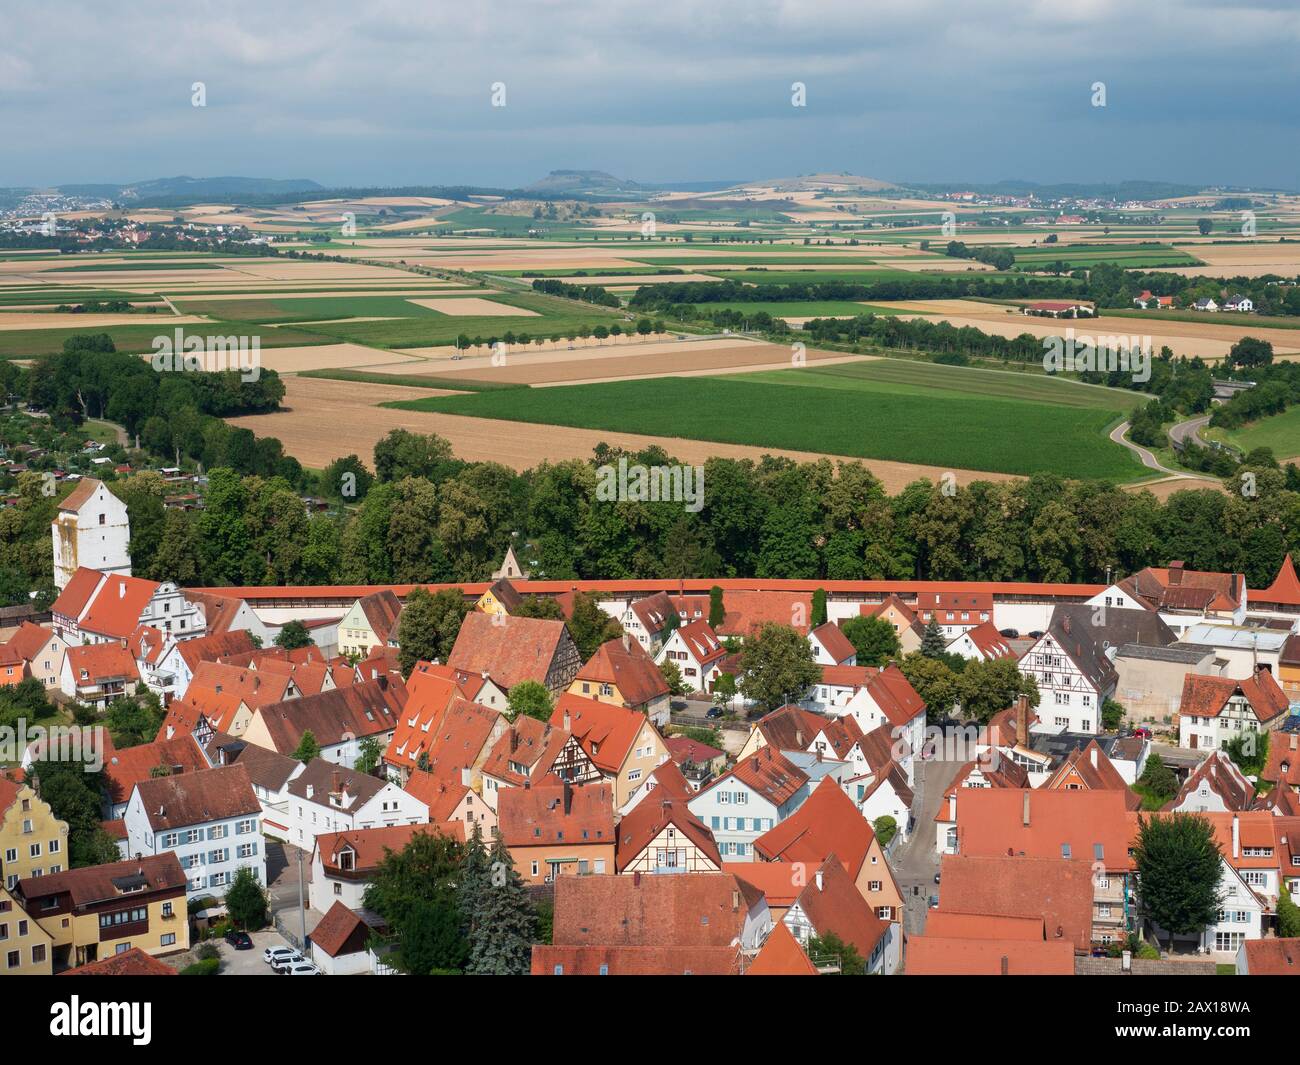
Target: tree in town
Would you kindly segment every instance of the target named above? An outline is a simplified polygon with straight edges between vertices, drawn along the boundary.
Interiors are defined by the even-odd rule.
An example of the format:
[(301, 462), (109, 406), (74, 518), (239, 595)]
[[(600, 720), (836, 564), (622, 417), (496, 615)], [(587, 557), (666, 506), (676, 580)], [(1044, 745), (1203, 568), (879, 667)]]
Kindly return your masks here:
[(855, 946), (845, 941), (834, 932), (829, 931), (822, 935), (809, 937), (806, 949), (807, 956), (816, 963), (825, 964), (838, 961), (839, 965), (838, 975), (864, 975), (866, 971), (866, 962)]
[(579, 592), (574, 595), (572, 614), (566, 622), (566, 626), (581, 656), (585, 660), (589, 659), (600, 645), (623, 634), (623, 629), (617, 620), (600, 608), (597, 598), (589, 593)]
[(375, 736), (367, 736), (360, 739), (358, 743), (358, 755), (354, 766), (357, 771), (366, 775), (373, 775), (381, 763), (384, 751), (384, 746)]
[(746, 638), (741, 654), (740, 664), (741, 670), (740, 689), (746, 697), (754, 701), (766, 711), (803, 698), (820, 676), (820, 670), (815, 661), (811, 647), (806, 638), (792, 627), (775, 623), (767, 623), (755, 634)]
[(814, 590), (812, 598), (811, 626), (815, 628), (825, 624), (828, 618), (827, 607), (827, 594), (825, 589), (820, 587)]
[(1176, 813), (1153, 818), (1140, 818), (1134, 856), (1142, 908), (1147, 918), (1172, 937), (1200, 932), (1206, 926), (1216, 922), (1221, 900), (1220, 887), (1222, 855), (1209, 819), (1195, 814)]
[(419, 974), (461, 970), (469, 952), (455, 886), (461, 874), (463, 844), (440, 832), (418, 833), (399, 851), (388, 851), (365, 890), (363, 906), (381, 916), (393, 933), (396, 945), (395, 962), (404, 972)]
[(871, 824), (882, 847), (887, 847), (897, 834), (899, 828), (896, 821), (891, 815), (883, 815)]
[(252, 869), (245, 866), (237, 870), (232, 884), (225, 896), (225, 904), (229, 915), (239, 928), (249, 931), (254, 931), (264, 927), (268, 920), (269, 905), (266, 892), (253, 873)]
[(549, 690), (539, 682), (531, 680), (523, 680), (511, 687), (507, 693), (508, 703), (506, 715), (512, 722), (522, 715), (531, 717), (544, 722), (549, 721), (554, 707), (553, 699)]
[(1114, 731), (1120, 728), (1124, 720), (1126, 711), (1123, 705), (1114, 699), (1108, 698), (1103, 701), (1101, 715), (1102, 727), (1107, 731)]
[(844, 621), (840, 628), (856, 649), (856, 665), (880, 667), (890, 660), (898, 657), (901, 650), (899, 639), (892, 624), (880, 617), (855, 616)]
[(1167, 766), (1158, 752), (1152, 752), (1148, 757), (1144, 770), (1139, 781), (1145, 791), (1162, 804), (1176, 795), (1179, 789), (1178, 778), (1171, 769)]
[(936, 658), (945, 652), (947, 645), (943, 632), (933, 614), (925, 627), (919, 653), (931, 658)]
[[(126, 748), (153, 741), (157, 735), (165, 717), (165, 712), (157, 695), (140, 684), (133, 695), (119, 697), (109, 704), (103, 721), (115, 745), (120, 748)], [(30, 681), (39, 685), (39, 681)]]
[(1300, 908), (1294, 901), (1288, 888), (1284, 877), (1280, 885), (1280, 892), (1277, 907), (1277, 931), (1279, 936), (1285, 938), (1293, 938), (1300, 937)]
[(725, 608), (722, 588), (715, 585), (710, 589), (709, 598), (708, 624), (716, 632), (725, 621)]
[(688, 689), (685, 683), (680, 669), (677, 664), (666, 658), (659, 666), (659, 670), (672, 695), (681, 695), (686, 693)]
[(417, 661), (432, 661), (445, 662), (454, 644), (464, 618), (470, 609), (461, 590), (454, 587), (442, 589), (431, 595), (423, 588), (412, 589), (405, 601), (398, 628), (399, 664), (406, 676)]
[(723, 672), (718, 674), (714, 679), (712, 686), (712, 693), (716, 702), (729, 702), (736, 696), (738, 688), (735, 676), (730, 673)]
[(303, 732), (298, 745), (293, 753), (292, 757), (300, 761), (305, 765), (314, 759), (320, 756), (321, 748), (312, 730), (308, 729)]
[(1261, 733), (1254, 730), (1248, 730), (1228, 741), (1226, 752), (1229, 757), (1246, 776), (1258, 776), (1267, 765), (1270, 736), (1268, 732)]
[(927, 707), (928, 716), (941, 717), (947, 716), (958, 696), (958, 678), (944, 661), (930, 658), (919, 652), (913, 652), (903, 657), (899, 667)]
[(292, 650), (304, 648), (310, 646), (313, 642), (309, 632), (301, 620), (293, 620), (283, 625), (273, 641), (276, 646), (286, 650)]
[(537, 939), (537, 920), (529, 895), (502, 837), (497, 834), (489, 858), (489, 874), (479, 922), (470, 937), (470, 954), (466, 969), (468, 973), (482, 975), (526, 975), (529, 971), (532, 945)]
[(1000, 659), (971, 661), (956, 679), (957, 697), (965, 717), (986, 724), (994, 715), (1015, 703), (1020, 695), (1028, 695), (1031, 706), (1038, 706), (1039, 692), (1032, 677), (1020, 672), (1014, 659)]
[(456, 884), (457, 898), (466, 931), (471, 941), (483, 919), (485, 900), (491, 885), (491, 867), (488, 851), (483, 839), (480, 824), (474, 821), (470, 837), (464, 848), (459, 879)]

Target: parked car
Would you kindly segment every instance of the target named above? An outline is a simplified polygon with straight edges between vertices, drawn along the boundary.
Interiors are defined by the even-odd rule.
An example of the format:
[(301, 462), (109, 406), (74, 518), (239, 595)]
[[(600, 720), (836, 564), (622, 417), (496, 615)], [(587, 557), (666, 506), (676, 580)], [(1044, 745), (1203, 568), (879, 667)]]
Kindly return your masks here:
[(253, 942), (247, 932), (233, 929), (228, 929), (224, 936), (225, 941), (237, 950), (251, 950), (253, 947)]
[(710, 707), (705, 716), (710, 719), (722, 717), (724, 712), (722, 708), (716, 705)]
[(275, 972), (282, 973), (289, 967), (306, 961), (303, 955), (297, 951), (293, 951), (290, 955), (281, 957), (272, 962), (272, 967)]
[(1014, 628), (1008, 628), (1000, 630), (1000, 635), (1007, 638), (1014, 639), (1019, 637), (1019, 631)]
[(1149, 728), (1145, 727), (1136, 727), (1133, 732), (1134, 736), (1145, 739), (1151, 739), (1153, 734)]
[(940, 884), (941, 874), (937, 872), (934, 876), (934, 882), (937, 886)]
[(285, 946), (266, 947), (263, 957), (265, 963), (273, 965), (279, 960), (287, 959), (296, 956), (300, 957), (297, 951), (292, 948)]
[(1028, 633), (1029, 637), (1036, 640), (1043, 636), (1043, 632), (1039, 630), (1035, 630)]
[(322, 975), (320, 969), (312, 963), (304, 960), (301, 960), (285, 966), (278, 971), (282, 974), (289, 975)]

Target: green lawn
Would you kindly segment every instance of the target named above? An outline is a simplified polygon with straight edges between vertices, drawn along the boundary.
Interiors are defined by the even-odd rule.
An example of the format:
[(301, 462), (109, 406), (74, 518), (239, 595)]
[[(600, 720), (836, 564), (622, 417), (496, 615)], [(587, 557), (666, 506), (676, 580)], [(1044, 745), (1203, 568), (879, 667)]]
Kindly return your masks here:
[(1284, 459), (1300, 456), (1300, 405), (1294, 405), (1282, 413), (1266, 417), (1234, 430), (1208, 429), (1204, 435), (1210, 438), (1224, 441), (1246, 452), (1259, 447), (1272, 448), (1275, 458)]
[[(1104, 430), (1116, 420), (1116, 408), (1030, 401), (977, 391), (978, 387), (1008, 390), (1012, 384), (976, 385), (970, 369), (952, 377), (948, 390), (917, 388), (918, 370), (911, 381), (874, 380), (865, 374), (834, 374), (829, 367), (726, 377), (662, 378), (390, 402), (390, 407), (797, 450), (1025, 475), (1048, 471), (1071, 477), (1129, 480), (1142, 472), (1129, 452), (1105, 439)], [(1025, 378), (1024, 388), (1065, 384)], [(946, 374), (965, 368), (936, 367)]]
[(219, 336), (257, 335), (263, 348), (325, 344), (337, 342), (331, 337), (301, 330), (251, 327), (251, 323), (226, 321), (178, 326), (173, 324), (171, 316), (158, 315), (147, 324), (119, 326), (0, 331), (0, 359), (22, 358), (60, 352), (65, 339), (78, 335), (107, 333), (112, 339), (118, 351), (141, 355), (153, 350), (153, 339), (161, 335), (171, 337), (177, 328), (183, 329), (186, 335)]

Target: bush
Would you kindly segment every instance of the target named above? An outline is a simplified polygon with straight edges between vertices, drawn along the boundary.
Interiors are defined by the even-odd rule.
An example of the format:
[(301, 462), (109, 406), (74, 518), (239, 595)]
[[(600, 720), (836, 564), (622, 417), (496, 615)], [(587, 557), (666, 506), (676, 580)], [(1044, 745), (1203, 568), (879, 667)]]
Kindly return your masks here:
[(197, 959), (201, 961), (220, 960), (220, 953), (216, 945), (212, 943), (203, 943), (194, 952)]
[(208, 958), (197, 962), (180, 970), (180, 975), (189, 976), (206, 976), (217, 975), (221, 966), (220, 958)]

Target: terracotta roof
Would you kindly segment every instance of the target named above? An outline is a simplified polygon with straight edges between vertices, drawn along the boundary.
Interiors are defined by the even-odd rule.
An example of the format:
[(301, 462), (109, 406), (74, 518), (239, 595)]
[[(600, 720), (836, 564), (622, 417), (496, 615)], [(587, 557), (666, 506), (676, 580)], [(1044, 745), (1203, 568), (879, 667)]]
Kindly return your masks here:
[(592, 762), (603, 772), (616, 773), (622, 766), (648, 720), (642, 712), (566, 693), (559, 697), (550, 719), (550, 725), (570, 731)]
[(662, 630), (669, 616), (677, 612), (670, 597), (664, 591), (652, 595), (632, 602), (630, 608), (648, 633), (655, 634)]
[(982, 623), (964, 633), (971, 640), (986, 659), (1014, 658), (1018, 656), (1015, 651), (991, 621)]
[(172, 891), (184, 895), (188, 881), (175, 853), (169, 851), (156, 855), (144, 855), (120, 862), (82, 867), (20, 880), (16, 889), (24, 901), (44, 897), (67, 894), (76, 908), (83, 908), (120, 899), (129, 892), (137, 889), (141, 880), (146, 891)]
[(541, 976), (564, 975), (608, 975), (653, 976), (691, 975), (719, 976), (735, 975), (739, 968), (739, 948), (727, 946), (555, 946), (539, 944), (532, 947), (531, 974)]
[(650, 795), (641, 802), (620, 821), (617, 830), (616, 868), (620, 873), (636, 858), (670, 825), (692, 842), (717, 869), (722, 863), (716, 843), (709, 829), (691, 813), (682, 800), (666, 796), (661, 797)]
[(366, 940), (370, 937), (370, 929), (360, 915), (348, 908), (340, 901), (336, 900), (331, 907), (312, 930), (309, 937), (313, 945), (318, 947), (331, 957), (337, 957), (347, 948), (347, 953), (353, 953), (364, 948)]
[(170, 638), (160, 630), (146, 625), (139, 625), (133, 631), (126, 641), (127, 649), (137, 661), (142, 661), (152, 666), (157, 665), (169, 647)]
[(1141, 799), (1129, 786), (1094, 738), (1085, 747), (1073, 749), (1040, 788), (1055, 790), (1070, 787), (1082, 787), (1089, 790), (1107, 789), (1123, 792), (1128, 809), (1138, 809), (1141, 805)]
[(960, 795), (971, 790), (983, 790), (983, 788), (969, 788), (964, 786), (966, 780), (978, 767), (988, 788), (1025, 790), (1029, 788), (1028, 772), (1022, 765), (1010, 758), (1000, 756), (996, 761), (988, 760), (972, 760), (961, 766), (946, 789), (935, 816), (934, 821), (950, 821), (950, 800), (954, 794)]
[[(490, 747), (503, 733), (508, 723), (500, 712), (455, 696), (450, 704), (446, 713), (429, 732), (427, 765), (435, 771), (456, 771), (477, 766)], [(413, 752), (409, 746), (406, 752), (408, 756)], [(419, 762), (418, 752), (415, 764)]]
[(127, 649), (117, 642), (68, 647), (66, 654), (74, 683), (79, 688), (92, 687), (111, 680), (139, 681), (139, 674), (135, 659)]
[(928, 914), (925, 926), (925, 935), (935, 938), (1036, 941), (1041, 942), (1046, 940), (1045, 925), (1042, 917), (950, 911), (935, 909)]
[[(483, 773), (520, 787), (526, 781), (539, 779), (549, 772), (570, 734), (546, 722), (521, 714), (506, 730), (493, 747), (482, 767)], [(524, 767), (526, 772), (516, 770), (515, 766)]]
[(1119, 582), (1119, 586), (1154, 609), (1207, 609), (1233, 611), (1242, 603), (1246, 594), (1245, 577), (1241, 574), (1188, 570), (1179, 562), (1174, 562), (1167, 568), (1149, 567)]
[(525, 679), (545, 684), (551, 664), (563, 642), (569, 638), (563, 622), (558, 620), (508, 616), (495, 617), (479, 612), (470, 612), (465, 617), (447, 662), (451, 666), (473, 672), (485, 672), (505, 691)]
[(602, 643), (576, 675), (575, 680), (597, 684), (610, 684), (616, 687), (627, 706), (641, 708), (654, 700), (669, 695), (670, 688), (662, 673), (640, 643), (626, 636)]
[(1300, 606), (1300, 580), (1293, 563), (1292, 556), (1288, 553), (1285, 557), (1274, 580), (1268, 588), (1257, 592), (1252, 592), (1249, 597), (1257, 604), (1263, 603), (1290, 606)]
[(673, 762), (679, 765), (689, 763), (700, 765), (710, 762), (725, 755), (723, 751), (685, 736), (670, 736), (663, 740)]
[(697, 620), (681, 626), (677, 631), (692, 655), (702, 666), (710, 666), (727, 655), (726, 649), (721, 643), (715, 633), (704, 620)]
[(727, 779), (732, 778), (746, 785), (778, 807), (784, 805), (809, 783), (809, 777), (776, 749), (767, 745), (739, 762), (711, 784), (708, 790), (716, 787)]
[(436, 824), (415, 824), (377, 827), (322, 834), (315, 837), (315, 851), (320, 855), (323, 868), (332, 875), (340, 872), (339, 857), (345, 850), (353, 853), (353, 864), (345, 873), (361, 878), (376, 870), (389, 852), (401, 852), (414, 836), (439, 832)]
[(766, 744), (779, 750), (806, 751), (820, 733), (831, 725), (831, 719), (804, 709), (794, 704), (787, 704), (762, 717), (754, 726), (758, 731)]
[(507, 847), (549, 846), (559, 843), (573, 846), (615, 843), (612, 788), (607, 782), (579, 785), (548, 785), (503, 789), (498, 792), (498, 830)]
[(224, 752), (227, 764), (238, 764), (246, 770), (254, 786), (263, 788), (273, 794), (280, 792), (292, 777), (303, 768), (301, 762), (289, 756), (219, 733), (214, 734), (208, 746), (208, 752)]
[(429, 772), (413, 770), (402, 789), (428, 806), (430, 822), (447, 822), (457, 807), (471, 788), (462, 782), (460, 769), (448, 765)]
[(81, 631), (123, 639), (128, 638), (139, 623), (141, 616), (160, 586), (158, 582), (116, 574), (108, 574), (94, 596), (89, 609), (77, 623)]
[[(933, 914), (979, 914), (982, 921), (994, 917), (1036, 920), (1040, 939), (1064, 941), (1074, 951), (1086, 952), (1091, 946), (1094, 889), (1092, 879), (1091, 855), (1081, 855), (1075, 860), (1064, 860), (1058, 857), (972, 856), (944, 855), (941, 860), (941, 905)], [(1004, 928), (996, 938), (1014, 938)], [(965, 930), (963, 939), (972, 934)]]
[(73, 490), (59, 505), (58, 509), (63, 512), (77, 512), (89, 501), (99, 488), (104, 486), (102, 481), (95, 478), (83, 477), (77, 483)]
[(871, 825), (837, 783), (830, 776), (823, 778), (806, 801), (792, 815), (781, 821), (755, 840), (753, 849), (766, 861), (780, 860), (818, 865), (833, 853), (838, 857), (851, 877), (856, 879), (875, 835)]
[(265, 726), (274, 748), (281, 753), (288, 754), (296, 750), (305, 732), (310, 730), (322, 748), (348, 740), (381, 734), (395, 728), (406, 702), (407, 694), (403, 684), (382, 677), (376, 680), (263, 706), (255, 712)]
[(183, 734), (171, 739), (142, 744), (128, 748), (116, 748), (110, 753), (105, 751), (104, 768), (104, 783), (110, 802), (115, 804), (127, 802), (135, 785), (151, 778), (153, 771), (160, 766), (168, 767), (173, 775), (209, 769), (208, 762), (191, 735)]
[(412, 671), (407, 682), (407, 700), (397, 720), (393, 736), (386, 749), (383, 759), (389, 764), (412, 769), (417, 763), (421, 754), (428, 754), (449, 708), (456, 699), (464, 698), (464, 693), (455, 680), (426, 668), (426, 663), (419, 663)]
[(818, 975), (818, 971), (783, 921), (777, 922), (753, 961), (744, 971), (745, 975), (789, 976), (800, 975)]
[(748, 862), (729, 862), (723, 864), (722, 871), (732, 875), (766, 898), (770, 907), (788, 908), (795, 900), (806, 884), (808, 877), (808, 870), (806, 866), (783, 861), (752, 861)]
[(52, 614), (64, 616), (75, 620), (79, 617), (89, 602), (105, 576), (98, 571), (84, 567), (79, 567), (51, 606)]
[(925, 627), (912, 608), (905, 603), (896, 595), (890, 593), (878, 604), (863, 603), (859, 605), (859, 615), (867, 617), (883, 617), (891, 608), (896, 611), (907, 626), (918, 635), (923, 635)]
[(293, 696), (297, 685), (290, 676), (265, 673), (243, 667), (203, 659), (195, 664), (191, 681), (183, 699), (206, 710), (208, 703), (224, 706), (232, 696), (252, 709), (280, 702)]
[(1266, 723), (1287, 712), (1290, 702), (1270, 671), (1261, 668), (1254, 677), (1238, 681), (1227, 677), (1190, 674), (1185, 675), (1179, 714), (1201, 717), (1216, 717), (1222, 713), (1230, 699), (1239, 695), (1244, 698), (1259, 720)]
[(203, 607), (206, 631), (209, 635), (227, 633), (244, 603), (244, 600), (220, 594), (204, 592), (186, 589), (181, 592), (187, 601)]
[(731, 947), (739, 942), (748, 912), (761, 897), (733, 876), (719, 871), (687, 874), (558, 877), (554, 886), (553, 942), (557, 945), (578, 946)]
[(448, 665), (420, 662), (415, 665), (408, 682), (408, 689), (412, 688), (412, 682), (417, 672), (425, 673), (452, 681), (460, 688), (465, 698), (476, 701), (478, 695), (488, 681), (481, 673), (452, 667)]
[(137, 946), (127, 950), (75, 968), (65, 970), (57, 975), (64, 976), (86, 975), (110, 977), (123, 976), (174, 976), (179, 975), (177, 970), (148, 954)]
[(1288, 637), (1279, 654), (1279, 663), (1285, 665), (1300, 666), (1300, 633)]
[[(1190, 773), (1177, 794), (1166, 809), (1176, 809), (1201, 789), (1202, 784), (1220, 798), (1229, 811), (1238, 811), (1250, 809), (1255, 801), (1255, 788), (1245, 777), (1224, 750), (1213, 750), (1205, 760)], [(1275, 732), (1270, 740), (1270, 765), (1273, 764), (1273, 748), (1285, 746), (1285, 736)], [(1264, 779), (1269, 779), (1267, 768), (1262, 775)], [(1300, 761), (1300, 754), (1293, 755), (1293, 760)], [(1295, 779), (1300, 782), (1300, 766)]]
[(31, 662), (43, 649), (51, 638), (55, 637), (53, 630), (28, 622), (23, 622), (8, 642), (7, 646), (17, 652), (24, 660)]
[(878, 942), (887, 932), (889, 924), (877, 917), (838, 857), (834, 854), (827, 856), (800, 893), (796, 902), (818, 937), (833, 933), (846, 943), (855, 947), (865, 961), (869, 959)]
[(1041, 942), (987, 939), (945, 939), (924, 935), (909, 939), (905, 975), (948, 975), (965, 976), (986, 975), (1039, 976), (1074, 975), (1074, 951), (1069, 943), (1053, 941)]
[(842, 664), (856, 656), (856, 649), (852, 642), (845, 636), (839, 626), (832, 622), (827, 622), (812, 630), (809, 638), (816, 638), (836, 664)]
[(665, 797), (683, 800), (688, 800), (694, 796), (695, 792), (688, 783), (675, 762), (669, 759), (658, 766), (645, 777), (638, 791), (645, 790), (640, 801), (648, 801), (654, 793), (658, 792), (657, 798), (661, 799)]
[(1300, 733), (1292, 732), (1284, 733), (1275, 731), (1270, 735), (1267, 765), (1260, 775), (1263, 780), (1278, 783), (1284, 782), (1292, 789), (1300, 788)]
[(395, 630), (401, 610), (401, 603), (395, 594), (386, 588), (363, 596), (358, 600), (358, 604), (372, 631), (381, 643), (387, 643), (395, 634)]
[(878, 671), (867, 683), (868, 693), (893, 726), (905, 726), (926, 709), (924, 702), (897, 665), (890, 663), (887, 667)]
[(259, 814), (261, 809), (246, 769), (236, 765), (201, 770), (174, 776), (151, 778), (136, 783), (146, 821), (155, 832), (204, 824), (214, 821)]
[(1248, 975), (1300, 975), (1300, 938), (1275, 938), (1245, 940)]

